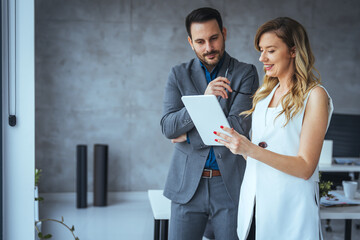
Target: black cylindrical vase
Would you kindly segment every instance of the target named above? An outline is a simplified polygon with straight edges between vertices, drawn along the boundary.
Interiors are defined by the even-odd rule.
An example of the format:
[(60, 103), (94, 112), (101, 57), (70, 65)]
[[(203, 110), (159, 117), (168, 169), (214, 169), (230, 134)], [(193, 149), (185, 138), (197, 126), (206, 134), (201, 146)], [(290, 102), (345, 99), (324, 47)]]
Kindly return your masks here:
[(99, 144), (95, 144), (94, 147), (94, 206), (106, 206), (107, 204), (107, 184), (108, 162), (108, 145)]
[(86, 208), (87, 206), (87, 146), (85, 145), (77, 145), (77, 166), (76, 173), (77, 171), (76, 182), (76, 188), (77, 196), (76, 194), (77, 202), (77, 208)]

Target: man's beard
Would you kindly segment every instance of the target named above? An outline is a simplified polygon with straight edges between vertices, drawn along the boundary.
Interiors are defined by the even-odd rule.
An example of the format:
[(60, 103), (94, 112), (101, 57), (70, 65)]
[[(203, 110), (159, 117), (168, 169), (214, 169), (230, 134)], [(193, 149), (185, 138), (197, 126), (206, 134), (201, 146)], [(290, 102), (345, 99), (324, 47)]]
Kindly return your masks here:
[[(194, 50), (196, 55), (205, 66), (205, 67), (213, 69), (219, 62), (222, 57), (223, 57), (225, 49), (225, 40), (221, 49), (222, 50), (216, 50), (209, 52), (207, 52), (203, 54), (198, 53), (196, 50)], [(216, 61), (209, 62), (206, 58), (206, 56), (211, 55), (213, 54), (217, 54), (216, 59)], [(214, 58), (213, 60), (215, 60)]]

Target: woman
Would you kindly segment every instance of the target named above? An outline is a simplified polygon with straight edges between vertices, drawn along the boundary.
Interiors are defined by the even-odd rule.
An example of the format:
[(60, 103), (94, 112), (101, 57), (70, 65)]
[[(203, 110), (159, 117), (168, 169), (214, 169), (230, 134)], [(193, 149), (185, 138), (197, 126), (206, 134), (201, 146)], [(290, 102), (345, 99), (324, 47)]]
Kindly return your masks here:
[(256, 239), (296, 239), (307, 240), (322, 239), (319, 211), (318, 174), (318, 162), (325, 134), (329, 123), (333, 108), (331, 99), (326, 91), (320, 84), (320, 78), (315, 76), (314, 59), (306, 32), (302, 25), (292, 19), (285, 17), (280, 17), (265, 23), (258, 30), (255, 37), (255, 47), (261, 54), (259, 59), (264, 65), (265, 74), (263, 86), (254, 94), (253, 103), (253, 108), (241, 114), (252, 115), (252, 138), (251, 142), (246, 138), (230, 128), (220, 127), (230, 135), (215, 132), (216, 135), (224, 139), (215, 139), (227, 147), (235, 154), (240, 154), (247, 158), (247, 165), (241, 190), (239, 205), (238, 224), (238, 233), (240, 240), (246, 239), (255, 218), (255, 231)]

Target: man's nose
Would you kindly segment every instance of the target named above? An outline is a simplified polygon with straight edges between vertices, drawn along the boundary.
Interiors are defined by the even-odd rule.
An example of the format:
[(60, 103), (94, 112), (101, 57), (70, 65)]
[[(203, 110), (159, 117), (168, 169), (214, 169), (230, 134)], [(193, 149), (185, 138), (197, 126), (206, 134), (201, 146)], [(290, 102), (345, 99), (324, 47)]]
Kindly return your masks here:
[(211, 43), (210, 42), (206, 42), (206, 52), (211, 52), (213, 49), (213, 47)]

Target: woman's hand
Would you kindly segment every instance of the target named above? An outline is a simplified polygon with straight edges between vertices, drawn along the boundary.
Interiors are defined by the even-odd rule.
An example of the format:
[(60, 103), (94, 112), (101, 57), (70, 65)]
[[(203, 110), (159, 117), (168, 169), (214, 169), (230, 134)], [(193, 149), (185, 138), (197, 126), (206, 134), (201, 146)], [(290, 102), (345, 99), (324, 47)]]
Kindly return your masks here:
[(244, 158), (249, 155), (250, 150), (253, 145), (246, 137), (240, 134), (233, 129), (228, 127), (220, 126), (223, 130), (229, 134), (229, 135), (222, 133), (214, 131), (214, 134), (224, 139), (224, 140), (220, 139), (216, 139), (214, 140), (222, 144), (229, 149), (232, 153), (240, 155), (243, 155)]

